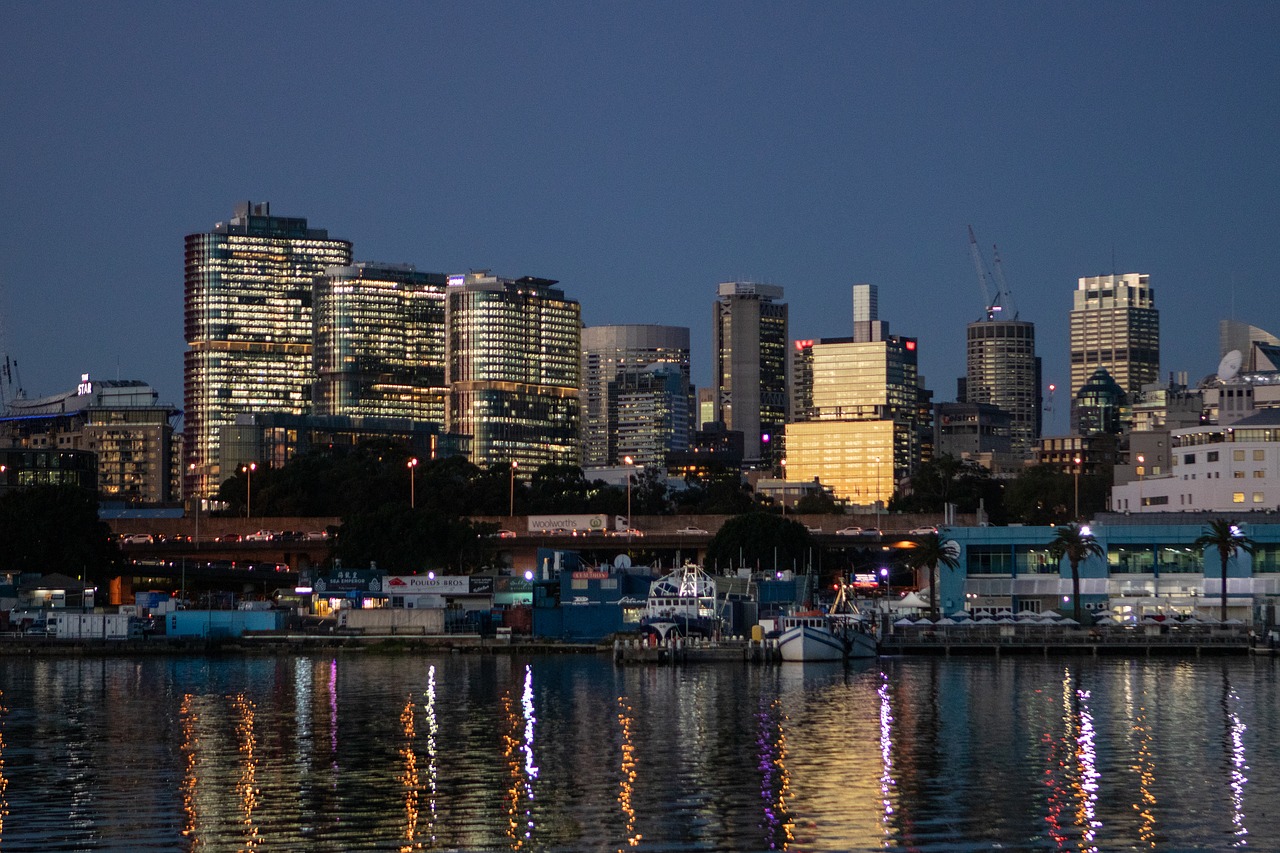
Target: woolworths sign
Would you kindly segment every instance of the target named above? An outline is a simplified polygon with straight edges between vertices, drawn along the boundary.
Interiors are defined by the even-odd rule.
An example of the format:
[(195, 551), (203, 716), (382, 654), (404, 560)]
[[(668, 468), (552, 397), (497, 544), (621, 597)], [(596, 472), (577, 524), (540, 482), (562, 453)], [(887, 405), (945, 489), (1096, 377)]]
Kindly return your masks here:
[(551, 532), (585, 533), (596, 532), (605, 532), (608, 528), (608, 517), (604, 515), (537, 515), (528, 517), (528, 532), (546, 533)]

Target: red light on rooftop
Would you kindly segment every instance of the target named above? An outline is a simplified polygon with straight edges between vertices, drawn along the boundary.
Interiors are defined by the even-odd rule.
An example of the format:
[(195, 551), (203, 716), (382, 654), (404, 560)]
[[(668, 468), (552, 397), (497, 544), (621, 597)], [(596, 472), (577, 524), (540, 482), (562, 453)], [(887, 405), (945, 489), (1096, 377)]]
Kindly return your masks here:
[(916, 348), (916, 342), (913, 340), (907, 340), (905, 343), (905, 348), (909, 351), (914, 351)]

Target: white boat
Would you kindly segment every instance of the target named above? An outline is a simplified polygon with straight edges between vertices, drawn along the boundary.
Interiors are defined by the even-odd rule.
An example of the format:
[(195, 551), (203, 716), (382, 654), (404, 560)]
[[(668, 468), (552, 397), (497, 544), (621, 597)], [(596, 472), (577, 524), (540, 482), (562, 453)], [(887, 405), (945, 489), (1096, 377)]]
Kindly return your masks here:
[(878, 645), (871, 626), (848, 601), (842, 588), (830, 612), (809, 609), (782, 615), (778, 643), (780, 657), (785, 661), (828, 661), (852, 658), (872, 658), (878, 656)]
[(653, 582), (647, 598), (645, 611), (641, 621), (642, 628), (664, 640), (673, 634), (681, 636), (716, 636), (723, 627), (717, 611), (717, 592), (715, 580), (699, 567), (687, 562), (683, 567)]

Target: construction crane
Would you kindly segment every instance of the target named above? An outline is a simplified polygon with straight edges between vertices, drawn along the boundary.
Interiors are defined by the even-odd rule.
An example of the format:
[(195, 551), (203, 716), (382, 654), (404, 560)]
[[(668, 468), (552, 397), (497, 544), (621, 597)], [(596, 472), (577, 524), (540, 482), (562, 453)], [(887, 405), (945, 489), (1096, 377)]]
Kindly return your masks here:
[(987, 320), (994, 319), (995, 303), (991, 295), (991, 291), (988, 281), (990, 277), (987, 271), (986, 265), (982, 257), (971, 225), (968, 226), (970, 251), (983, 296), (983, 302)]
[(1018, 319), (1018, 313), (1012, 299), (1012, 295), (1007, 286), (1003, 271), (1002, 262), (998, 251), (998, 247), (993, 244), (993, 263), (994, 277), (997, 287), (997, 292), (994, 304), (1012, 312), (1014, 320)]
[[(989, 321), (994, 319), (1012, 305), (1012, 299), (1004, 279), (1003, 270), (998, 250), (993, 244), (994, 275), (990, 273), (979, 249), (972, 227), (968, 225), (970, 250), (975, 269), (983, 295), (985, 319)], [(992, 295), (992, 284), (994, 284), (995, 291)]]

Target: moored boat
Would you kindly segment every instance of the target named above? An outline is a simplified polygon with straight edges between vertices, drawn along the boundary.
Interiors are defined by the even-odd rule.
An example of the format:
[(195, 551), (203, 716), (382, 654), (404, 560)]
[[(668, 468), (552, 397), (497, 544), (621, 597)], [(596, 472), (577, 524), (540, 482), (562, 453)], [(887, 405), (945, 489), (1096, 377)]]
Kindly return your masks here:
[(699, 567), (688, 562), (684, 566), (654, 581), (650, 588), (641, 625), (646, 630), (665, 640), (672, 635), (709, 637), (718, 634), (723, 626), (718, 610), (716, 581)]
[(780, 657), (785, 661), (820, 661), (843, 660), (847, 658), (870, 658), (878, 656), (878, 644), (871, 625), (848, 601), (842, 587), (830, 611), (826, 612), (815, 609), (806, 609), (782, 616), (778, 644)]

